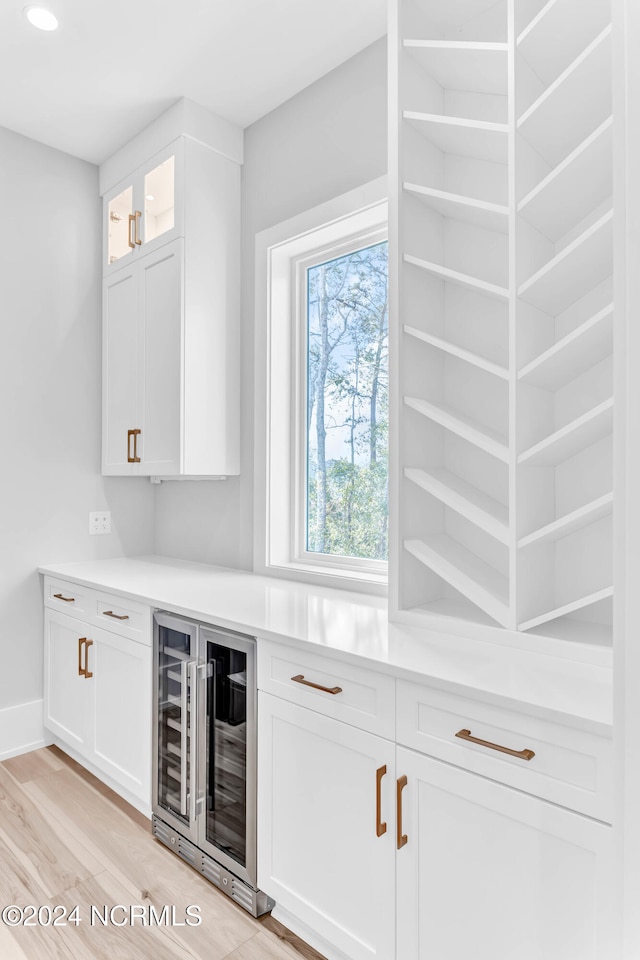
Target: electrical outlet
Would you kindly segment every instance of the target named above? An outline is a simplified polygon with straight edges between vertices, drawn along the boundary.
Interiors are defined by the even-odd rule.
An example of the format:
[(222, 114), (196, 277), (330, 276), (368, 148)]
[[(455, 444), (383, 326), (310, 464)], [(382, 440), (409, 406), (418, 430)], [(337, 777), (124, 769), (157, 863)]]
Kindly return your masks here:
[(99, 511), (97, 512), (90, 512), (89, 517), (89, 531), (90, 535), (96, 535), (111, 534), (111, 515), (110, 511)]

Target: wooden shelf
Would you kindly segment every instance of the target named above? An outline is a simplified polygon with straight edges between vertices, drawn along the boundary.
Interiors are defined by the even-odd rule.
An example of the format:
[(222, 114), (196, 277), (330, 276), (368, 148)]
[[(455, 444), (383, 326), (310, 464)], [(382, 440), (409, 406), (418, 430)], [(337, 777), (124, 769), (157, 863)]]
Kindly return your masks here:
[(492, 362), (481, 356), (465, 349), (453, 343), (431, 335), (409, 325), (403, 325), (403, 332), (444, 352), (468, 363), (488, 373), (508, 381), (509, 377), (508, 369)]
[(442, 216), (473, 224), (494, 232), (507, 233), (508, 229), (509, 208), (505, 206), (407, 182), (403, 182), (403, 190), (424, 202), (431, 208)]
[(509, 620), (509, 590), (507, 578), (445, 534), (438, 534), (429, 538), (428, 543), (422, 540), (404, 540), (404, 548), (422, 563), (501, 624), (507, 627)]
[(442, 279), (502, 300), (509, 298), (509, 289), (462, 273), (432, 262), (406, 254), (403, 257), (404, 262), (411, 264), (436, 275)]
[(508, 508), (451, 472), (441, 468), (426, 470), (415, 468), (405, 468), (404, 476), (422, 489), (505, 545), (509, 545), (509, 521)]
[(613, 211), (610, 210), (600, 218), (524, 283), (520, 287), (517, 293), (520, 297), (551, 316), (557, 316), (613, 272)]
[(506, 438), (461, 414), (443, 405), (436, 405), (422, 399), (404, 396), (404, 404), (453, 433), (457, 435), (505, 463), (509, 463), (509, 451)]
[(410, 122), (420, 134), (428, 139), (444, 153), (466, 156), (488, 161), (506, 163), (508, 155), (508, 124), (496, 123), (411, 111), (403, 111), (403, 119)]
[(571, 381), (610, 354), (613, 348), (613, 304), (611, 303), (525, 366), (518, 375), (518, 379), (538, 387), (552, 391)]
[(534, 543), (554, 542), (612, 513), (613, 493), (609, 492), (528, 535), (518, 540), (518, 548), (524, 548)]
[(565, 235), (583, 219), (587, 208), (594, 209), (612, 195), (612, 162), (613, 154), (612, 131), (613, 122), (611, 115), (539, 183), (518, 205), (519, 214), (544, 235), (555, 242)]
[(547, 162), (555, 166), (580, 142), (585, 139), (596, 125), (612, 113), (612, 78), (611, 29), (609, 25), (545, 91), (518, 120), (517, 129)]
[(609, 398), (586, 413), (555, 432), (540, 442), (531, 447), (518, 457), (518, 463), (533, 466), (554, 466), (570, 458), (581, 450), (586, 448), (611, 432), (613, 425), (613, 398)]
[(551, 83), (588, 43), (604, 29), (610, 21), (610, 9), (608, 3), (590, 2), (583, 0), (550, 0), (519, 35), (516, 41), (518, 52), (522, 54), (534, 71), (546, 85)]
[(519, 624), (518, 629), (524, 631), (532, 629), (550, 621), (563, 617), (613, 596), (613, 586), (608, 586), (602, 589), (555, 608), (536, 617)]
[(439, 85), (445, 89), (506, 96), (508, 91), (508, 44), (483, 42), (404, 39), (403, 45)]

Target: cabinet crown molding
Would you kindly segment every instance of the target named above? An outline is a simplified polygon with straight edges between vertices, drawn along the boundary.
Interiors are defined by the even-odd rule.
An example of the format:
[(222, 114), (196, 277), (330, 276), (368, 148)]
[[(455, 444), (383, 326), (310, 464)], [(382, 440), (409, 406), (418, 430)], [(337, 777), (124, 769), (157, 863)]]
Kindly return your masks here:
[(214, 114), (195, 102), (182, 97), (101, 164), (99, 170), (99, 189), (101, 197), (147, 160), (180, 136), (191, 138), (238, 164), (243, 163), (243, 130), (236, 125)]

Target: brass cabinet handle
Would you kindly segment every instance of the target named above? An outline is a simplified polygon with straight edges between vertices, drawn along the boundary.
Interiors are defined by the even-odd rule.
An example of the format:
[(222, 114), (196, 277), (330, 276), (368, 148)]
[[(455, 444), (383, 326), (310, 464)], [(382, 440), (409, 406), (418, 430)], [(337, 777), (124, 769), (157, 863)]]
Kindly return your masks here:
[(85, 669), (82, 665), (82, 651), (83, 645), (87, 642), (87, 638), (83, 637), (78, 639), (78, 676), (85, 676)]
[(103, 611), (102, 615), (116, 619), (120, 621), (128, 620), (130, 615), (118, 615), (110, 611)]
[(379, 837), (387, 832), (387, 823), (381, 821), (381, 783), (382, 779), (387, 772), (387, 768), (385, 764), (376, 770), (376, 836)]
[(408, 783), (406, 775), (404, 775), (397, 780), (397, 792), (396, 796), (397, 810), (397, 850), (401, 849), (408, 841), (407, 835), (402, 833), (402, 792)]
[(93, 673), (88, 670), (88, 652), (89, 648), (93, 645), (93, 640), (85, 639), (85, 664), (83, 674), (86, 679), (89, 679), (93, 677)]
[[(127, 431), (127, 451), (128, 455), (127, 459), (129, 463), (139, 463), (140, 459), (137, 454), (137, 438), (141, 431), (140, 429), (133, 429)], [(131, 452), (131, 438), (133, 438), (133, 455)]]
[(135, 211), (134, 217), (135, 227), (135, 245), (141, 245), (142, 241), (139, 237), (138, 229), (139, 221), (142, 215), (142, 211)]
[(524, 749), (519, 751), (477, 738), (471, 735), (471, 731), (467, 729), (463, 729), (455, 734), (456, 737), (509, 755), (523, 760), (530, 761), (535, 755), (535, 751), (528, 749)]
[(306, 680), (303, 675), (298, 675), (291, 677), (291, 680), (309, 687), (334, 695), (340, 694), (342, 692), (342, 688), (338, 686), (328, 687)]
[(65, 602), (75, 602), (75, 598), (74, 597), (70, 597), (68, 598), (64, 596), (60, 593), (56, 593), (58, 594), (53, 594), (54, 598), (61, 600)]
[(135, 230), (135, 214), (128, 214), (128, 244), (130, 248), (135, 249), (135, 239), (133, 238), (132, 225), (133, 225)]

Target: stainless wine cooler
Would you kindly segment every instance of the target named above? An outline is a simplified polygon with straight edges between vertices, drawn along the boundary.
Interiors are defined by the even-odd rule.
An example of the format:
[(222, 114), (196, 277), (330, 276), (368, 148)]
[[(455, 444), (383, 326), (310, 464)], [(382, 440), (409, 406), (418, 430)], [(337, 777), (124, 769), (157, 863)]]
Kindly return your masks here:
[(154, 660), (156, 675), (155, 693), (153, 835), (257, 917), (271, 909), (274, 902), (256, 888), (256, 714), (255, 639), (159, 611), (154, 614)]

